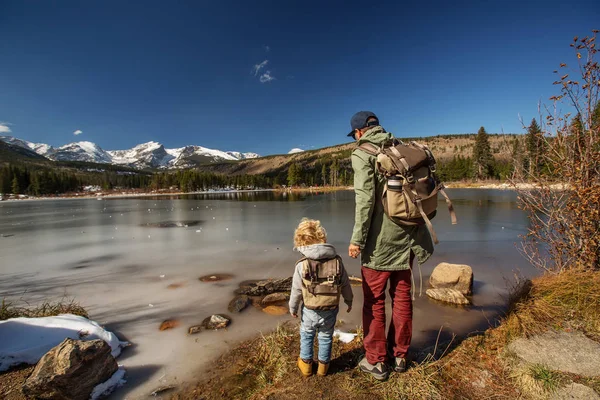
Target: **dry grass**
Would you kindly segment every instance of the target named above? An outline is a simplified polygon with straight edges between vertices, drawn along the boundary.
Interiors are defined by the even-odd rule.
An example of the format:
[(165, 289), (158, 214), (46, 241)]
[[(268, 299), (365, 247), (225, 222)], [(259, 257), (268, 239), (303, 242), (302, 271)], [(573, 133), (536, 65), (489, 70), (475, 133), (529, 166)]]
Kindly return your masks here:
[(0, 305), (0, 320), (6, 320), (12, 318), (25, 317), (29, 318), (53, 316), (63, 314), (72, 314), (82, 316), (88, 319), (88, 313), (81, 305), (73, 300), (64, 299), (60, 301), (43, 303), (36, 306), (18, 307), (3, 299)]
[[(589, 336), (599, 339), (600, 327), (600, 274), (588, 272), (567, 272), (557, 276), (545, 276), (517, 285), (511, 298), (510, 311), (498, 327), (488, 329), (484, 334), (467, 338), (460, 342), (453, 342), (454, 348), (440, 345), (432, 354), (442, 353), (439, 357), (429, 356), (419, 363), (413, 363), (407, 372), (402, 374), (392, 373), (388, 381), (380, 383), (358, 369), (357, 365), (363, 354), (361, 330), (353, 342), (346, 344), (334, 341), (330, 375), (323, 377), (301, 378), (295, 364), (298, 355), (299, 337), (297, 326), (288, 324), (281, 326), (274, 332), (244, 343), (224, 356), (216, 363), (217, 367), (207, 379), (176, 394), (174, 399), (303, 399), (308, 396), (315, 399), (480, 399), (484, 398), (505, 399), (530, 399), (547, 398), (552, 391), (569, 381), (581, 381), (581, 378), (558, 373), (540, 365), (521, 365), (506, 353), (505, 347), (514, 338), (553, 329), (581, 330)], [(600, 387), (600, 380), (593, 379), (583, 383), (593, 388)]]

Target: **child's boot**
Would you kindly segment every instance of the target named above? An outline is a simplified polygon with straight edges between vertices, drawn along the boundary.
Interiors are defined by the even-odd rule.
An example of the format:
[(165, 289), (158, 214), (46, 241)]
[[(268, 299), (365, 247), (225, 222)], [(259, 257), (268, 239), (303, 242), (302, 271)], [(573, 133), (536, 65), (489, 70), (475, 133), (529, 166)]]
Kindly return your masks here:
[(317, 375), (321, 376), (325, 376), (327, 374), (329, 366), (329, 363), (324, 363), (320, 361), (319, 360), (318, 366)]
[(312, 361), (308, 362), (299, 357), (298, 360), (297, 364), (303, 376), (308, 377), (312, 375)]

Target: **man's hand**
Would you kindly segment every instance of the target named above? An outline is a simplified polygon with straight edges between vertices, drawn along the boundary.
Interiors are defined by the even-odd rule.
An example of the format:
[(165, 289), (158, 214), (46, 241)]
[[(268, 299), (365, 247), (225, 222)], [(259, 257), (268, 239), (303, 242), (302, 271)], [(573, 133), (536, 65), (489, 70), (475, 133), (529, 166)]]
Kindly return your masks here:
[(297, 318), (298, 316), (298, 315), (290, 311), (290, 315), (294, 318)]
[(359, 246), (354, 244), (350, 244), (348, 250), (348, 252), (349, 256), (353, 258), (357, 258), (361, 251), (360, 247)]

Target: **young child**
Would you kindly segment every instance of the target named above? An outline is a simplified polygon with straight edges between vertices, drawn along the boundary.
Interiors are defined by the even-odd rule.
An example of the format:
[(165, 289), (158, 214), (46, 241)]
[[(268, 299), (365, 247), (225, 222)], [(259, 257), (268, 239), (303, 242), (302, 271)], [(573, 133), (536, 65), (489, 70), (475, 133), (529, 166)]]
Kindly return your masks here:
[(300, 355), (298, 359), (298, 367), (304, 376), (312, 375), (313, 354), (315, 334), (318, 335), (318, 375), (326, 375), (331, 357), (331, 352), (334, 328), (339, 308), (340, 293), (343, 297), (349, 313), (352, 308), (353, 295), (349, 280), (341, 259), (332, 245), (326, 243), (327, 239), (325, 230), (318, 221), (303, 218), (295, 231), (294, 238), (294, 246), (304, 257), (296, 263), (289, 304), (290, 312), (293, 317), (297, 318), (301, 300), (304, 304), (302, 310), (300, 332)]

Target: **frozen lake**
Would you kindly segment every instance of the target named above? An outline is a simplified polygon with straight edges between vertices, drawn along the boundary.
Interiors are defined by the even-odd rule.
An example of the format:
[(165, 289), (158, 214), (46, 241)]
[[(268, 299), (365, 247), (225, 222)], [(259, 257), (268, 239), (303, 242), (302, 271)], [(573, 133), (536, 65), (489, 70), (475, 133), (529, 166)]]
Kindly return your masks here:
[[(157, 387), (198, 377), (214, 357), (237, 342), (274, 328), (278, 322), (290, 318), (269, 316), (252, 307), (234, 317), (227, 331), (207, 332), (187, 336), (187, 327), (199, 323), (212, 313), (227, 313), (227, 305), (240, 281), (251, 279), (291, 276), (298, 254), (292, 251), (293, 230), (302, 217), (320, 219), (328, 232), (329, 241), (338, 249), (350, 274), (360, 276), (359, 262), (346, 256), (353, 223), (354, 195), (350, 190), (324, 194), (285, 194), (270, 192), (238, 193), (136, 198), (6, 202), (0, 204), (0, 298), (33, 304), (42, 300), (59, 300), (64, 297), (74, 298), (88, 309), (90, 317), (134, 344), (117, 360), (127, 368), (128, 383), (110, 398), (144, 398)], [(418, 297), (419, 276), (416, 270), (417, 299), (414, 306), (414, 348), (432, 345), (442, 325), (446, 334), (463, 335), (486, 328), (491, 320), (502, 313), (507, 280), (512, 282), (515, 270), (527, 275), (535, 274), (513, 246), (527, 226), (526, 218), (516, 205), (516, 195), (509, 191), (470, 189), (449, 189), (460, 224), (452, 226), (444, 201), (440, 202), (438, 215), (433, 221), (440, 240), (434, 255), (422, 268), (424, 290), (432, 269), (441, 261), (472, 265), (475, 275), (474, 306), (467, 309), (440, 306), (424, 296)], [(362, 295), (359, 287), (354, 287), (355, 305), (351, 314), (339, 313), (347, 329), (355, 328), (360, 322)], [(202, 283), (197, 277), (215, 273), (231, 273), (235, 279), (216, 283)], [(177, 318), (182, 324), (173, 330), (158, 331), (159, 323), (170, 318)], [(147, 226), (158, 223), (169, 223), (163, 228)]]

